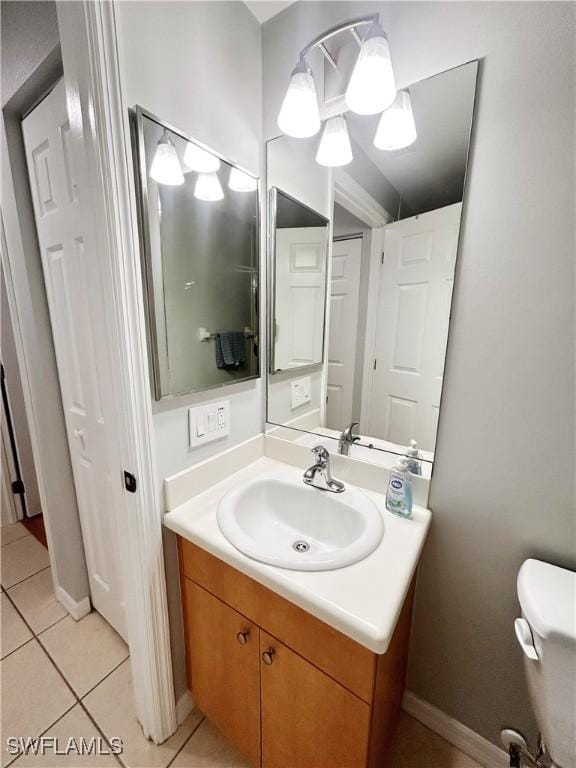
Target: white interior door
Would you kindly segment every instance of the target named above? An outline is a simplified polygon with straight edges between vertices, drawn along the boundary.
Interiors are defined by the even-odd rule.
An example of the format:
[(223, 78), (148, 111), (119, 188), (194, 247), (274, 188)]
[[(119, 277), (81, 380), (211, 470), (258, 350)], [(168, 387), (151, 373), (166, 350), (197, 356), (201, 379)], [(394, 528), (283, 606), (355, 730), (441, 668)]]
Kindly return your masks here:
[(353, 395), (356, 360), (356, 349), (358, 322), (360, 277), (362, 253), (362, 236), (357, 238), (334, 241), (332, 251), (331, 287), (330, 298), (330, 326), (329, 335), (326, 424), (329, 428), (341, 430), (352, 422)]
[(327, 245), (327, 227), (305, 227), (301, 228), (286, 228), (276, 230), (275, 265), (275, 347), (274, 364), (275, 370), (283, 370), (322, 362), (322, 354), (326, 293)]
[(407, 445), (411, 439), (416, 439), (423, 450), (434, 450), (438, 419), (461, 210), (459, 203), (388, 225), (384, 229), (384, 257), (382, 266), (375, 343), (375, 368), (372, 375), (369, 420), (369, 433), (401, 445)]
[(110, 375), (106, 364), (107, 354), (97, 331), (104, 326), (101, 303), (93, 298), (99, 296), (100, 280), (98, 266), (87, 257), (78, 200), (74, 155), (83, 149), (73, 143), (67, 116), (64, 84), (62, 80), (22, 123), (28, 168), (58, 369), (93, 605), (121, 635), (126, 636), (117, 530), (111, 480), (109, 437), (103, 407)]

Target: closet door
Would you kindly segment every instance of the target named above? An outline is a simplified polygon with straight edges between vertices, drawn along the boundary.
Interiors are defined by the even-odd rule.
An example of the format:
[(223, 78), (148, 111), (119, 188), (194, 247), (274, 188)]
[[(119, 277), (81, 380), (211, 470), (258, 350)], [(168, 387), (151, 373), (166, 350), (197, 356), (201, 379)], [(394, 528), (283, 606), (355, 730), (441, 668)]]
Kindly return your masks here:
[(221, 731), (224, 736), (256, 767), (260, 765), (260, 679), (259, 628), (221, 601), (185, 577), (183, 583), (186, 631), (188, 680), (196, 705)]
[(368, 753), (370, 714), (369, 705), (281, 643), (260, 630), (261, 676), (262, 768), (366, 768)]

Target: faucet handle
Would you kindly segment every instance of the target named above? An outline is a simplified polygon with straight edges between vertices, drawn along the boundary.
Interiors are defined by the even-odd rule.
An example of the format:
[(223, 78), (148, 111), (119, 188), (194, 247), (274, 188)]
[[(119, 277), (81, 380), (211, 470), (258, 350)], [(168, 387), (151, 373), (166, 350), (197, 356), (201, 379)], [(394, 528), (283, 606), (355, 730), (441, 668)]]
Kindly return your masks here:
[(322, 445), (317, 445), (310, 450), (315, 454), (316, 458), (316, 463), (321, 464), (328, 462), (330, 457), (329, 453), (326, 448)]

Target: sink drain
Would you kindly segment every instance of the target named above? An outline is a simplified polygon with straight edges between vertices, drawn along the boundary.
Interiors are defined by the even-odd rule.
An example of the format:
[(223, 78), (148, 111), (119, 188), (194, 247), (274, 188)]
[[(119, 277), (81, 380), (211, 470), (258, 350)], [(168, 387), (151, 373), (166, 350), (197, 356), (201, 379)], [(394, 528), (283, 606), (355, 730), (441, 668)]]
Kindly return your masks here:
[(310, 548), (310, 547), (309, 543), (303, 540), (298, 540), (294, 542), (292, 546), (294, 550), (300, 553), (302, 553), (307, 552)]

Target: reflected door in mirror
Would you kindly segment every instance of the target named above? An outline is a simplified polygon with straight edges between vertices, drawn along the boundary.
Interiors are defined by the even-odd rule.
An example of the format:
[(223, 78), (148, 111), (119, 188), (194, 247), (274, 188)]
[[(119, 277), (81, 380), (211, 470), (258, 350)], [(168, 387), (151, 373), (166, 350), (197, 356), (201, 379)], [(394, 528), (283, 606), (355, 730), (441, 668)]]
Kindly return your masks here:
[(459, 227), (461, 204), (456, 204), (388, 225), (384, 231), (384, 257), (381, 270), (380, 291), (376, 326), (375, 363), (372, 378), (368, 427), (370, 434), (380, 435), (387, 441), (406, 446), (414, 438), (422, 449), (433, 451), (437, 429)]

